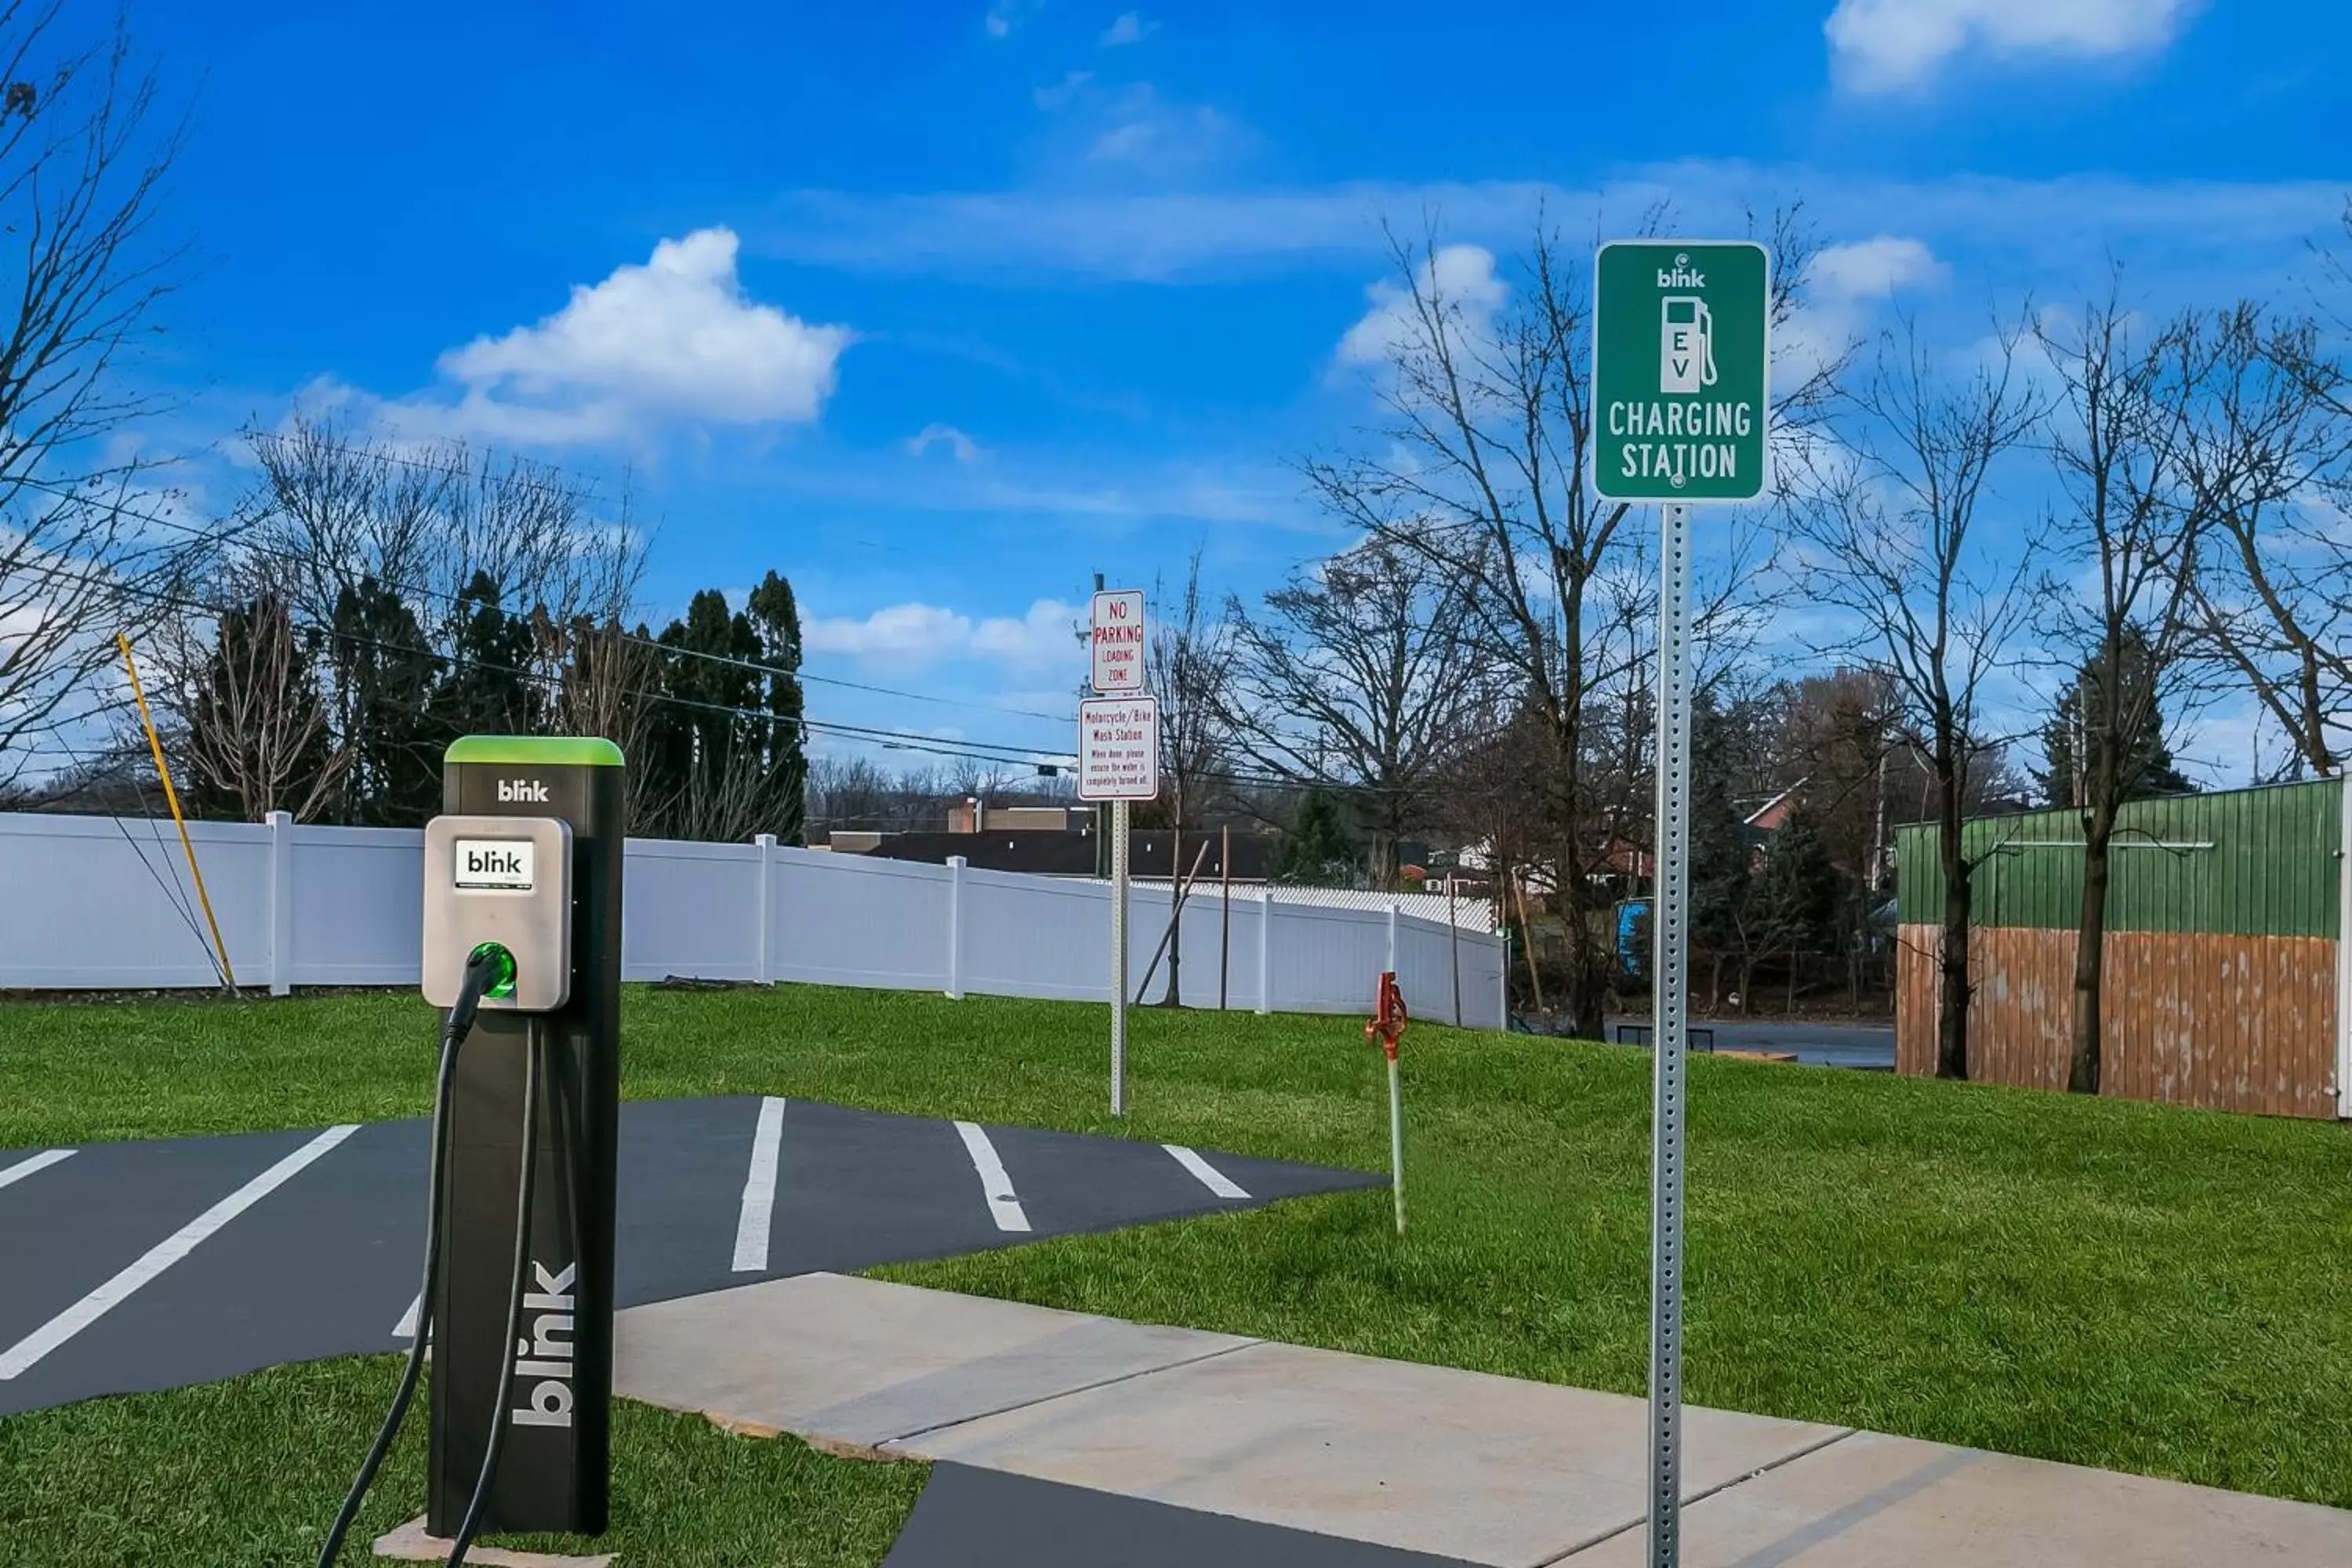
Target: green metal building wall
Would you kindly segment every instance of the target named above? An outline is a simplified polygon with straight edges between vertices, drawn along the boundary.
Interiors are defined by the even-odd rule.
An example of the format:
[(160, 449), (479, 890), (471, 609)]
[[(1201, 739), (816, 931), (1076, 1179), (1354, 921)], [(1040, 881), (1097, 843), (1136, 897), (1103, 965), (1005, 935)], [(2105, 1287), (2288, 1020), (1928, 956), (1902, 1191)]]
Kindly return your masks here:
[[(2110, 849), (2109, 931), (2333, 937), (2340, 935), (2337, 862), (2343, 785), (2335, 780), (2126, 803)], [(1968, 821), (1961, 840), (1976, 868), (1971, 879), (1973, 924), (1981, 927), (2074, 930), (2078, 926), (2084, 863), (2081, 812), (2063, 809)], [(1904, 925), (1939, 923), (1944, 892), (1936, 825), (1900, 829), (1896, 842), (1898, 920)]]
[[(2352, 1075), (2352, 1049), (2342, 1039), (2348, 977), (2341, 963), (2343, 782), (2332, 780), (2132, 803), (2123, 808), (2111, 848), (2102, 1015), (2102, 1092), (2184, 1104), (2294, 1116), (2340, 1117), (2345, 1108), (2337, 1079)], [(2050, 810), (1967, 822), (1962, 841), (1972, 864), (1968, 1047), (1969, 1077), (1988, 1081), (2057, 1089), (2067, 1083), (2074, 1005), (2073, 979), (2084, 870), (2080, 812)], [(1898, 1071), (1934, 1072), (1939, 1027), (1937, 962), (1944, 891), (1934, 825), (1897, 835), (1896, 1052)]]

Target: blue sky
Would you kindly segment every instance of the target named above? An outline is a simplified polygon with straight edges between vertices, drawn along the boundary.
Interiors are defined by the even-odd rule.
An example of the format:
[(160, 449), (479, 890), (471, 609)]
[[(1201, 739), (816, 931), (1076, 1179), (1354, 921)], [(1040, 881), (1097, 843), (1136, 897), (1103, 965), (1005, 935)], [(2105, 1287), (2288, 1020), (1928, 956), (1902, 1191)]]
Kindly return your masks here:
[(169, 384), (181, 405), (146, 434), (154, 451), (197, 454), (182, 477), (209, 502), (234, 495), (236, 472), (206, 453), (244, 423), (277, 424), (298, 401), (526, 451), (611, 484), (625, 466), (659, 529), (646, 611), (666, 616), (698, 585), (740, 589), (775, 566), (800, 587), (815, 673), (937, 693), (940, 704), (818, 687), (817, 716), (1062, 749), (1066, 727), (1002, 710), (1065, 712), (1082, 668), (1066, 626), (1095, 573), (1144, 585), (1202, 550), (1207, 587), (1251, 594), (1346, 541), (1310, 508), (1291, 466), (1300, 454), (1351, 440), (1374, 415), (1367, 384), (1339, 352), (1383, 275), (1382, 220), (1507, 254), (1540, 204), (1570, 235), (1625, 228), (1659, 195), (1675, 199), (1684, 233), (1737, 232), (1741, 210), (1802, 196), (1832, 252), (1812, 329), (1858, 332), (1907, 310), (1958, 351), (2023, 300), (2078, 300), (2116, 257), (2148, 307), (2249, 294), (2290, 300), (2352, 185), (2338, 84), (2352, 76), (2352, 24), (2338, 0), (1795, 0), (1672, 5), (1125, 5), (1044, 0), (815, 6), (131, 2), (129, 23), (193, 114), (167, 214), (199, 261), (142, 374)]

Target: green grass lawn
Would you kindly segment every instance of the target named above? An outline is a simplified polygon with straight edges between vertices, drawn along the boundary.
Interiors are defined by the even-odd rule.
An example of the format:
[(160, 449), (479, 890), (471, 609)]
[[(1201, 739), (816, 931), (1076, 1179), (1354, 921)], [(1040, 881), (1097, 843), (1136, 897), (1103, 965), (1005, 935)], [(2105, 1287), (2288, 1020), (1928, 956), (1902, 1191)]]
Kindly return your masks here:
[[(306, 1363), (187, 1390), (98, 1400), (0, 1420), (0, 1563), (79, 1568), (309, 1568), (398, 1378), (397, 1358), (364, 1357)], [(624, 1402), (615, 1408), (613, 1530), (594, 1542), (565, 1537), (498, 1538), (498, 1544), (545, 1551), (617, 1552), (629, 1568), (873, 1568), (887, 1552), (922, 1485), (923, 1468), (833, 1459), (795, 1442), (730, 1436), (703, 1420)], [(343, 1549), (344, 1563), (368, 1563), (371, 1541), (421, 1511), (425, 1489), (425, 1422), (414, 1414)]]
[[(2352, 1138), (2336, 1127), (1700, 1057), (1693, 1062), (1687, 1394), (1699, 1403), (1827, 1421), (2352, 1507)], [(1415, 1026), (1404, 1043), (1412, 1234), (1395, 1238), (1384, 1193), (1362, 1193), (886, 1271), (891, 1278), (1056, 1305), (1638, 1394), (1646, 1361), (1648, 1057), (1633, 1049)], [(1380, 1169), (1387, 1155), (1380, 1059), (1355, 1020), (1147, 1011), (1134, 1016), (1129, 1118), (1108, 1116), (1104, 1010), (1068, 1005), (786, 987), (772, 993), (629, 993), (624, 1085), (632, 1097), (763, 1091)], [(413, 997), (358, 996), (272, 1003), (0, 1007), (0, 1147), (421, 1113), (430, 1089), (432, 1017)]]

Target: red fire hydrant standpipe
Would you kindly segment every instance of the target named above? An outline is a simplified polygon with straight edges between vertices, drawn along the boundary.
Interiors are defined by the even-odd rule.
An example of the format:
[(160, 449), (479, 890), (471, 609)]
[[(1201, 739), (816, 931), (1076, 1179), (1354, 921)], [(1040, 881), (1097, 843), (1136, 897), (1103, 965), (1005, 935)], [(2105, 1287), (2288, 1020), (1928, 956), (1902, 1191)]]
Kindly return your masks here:
[(1402, 1236), (1405, 1229), (1405, 1209), (1399, 1044), (1408, 1020), (1407, 1009), (1393, 972), (1384, 972), (1381, 974), (1375, 1014), (1366, 1026), (1367, 1038), (1380, 1040), (1386, 1058), (1391, 1126), (1391, 1181), (1397, 1233)]

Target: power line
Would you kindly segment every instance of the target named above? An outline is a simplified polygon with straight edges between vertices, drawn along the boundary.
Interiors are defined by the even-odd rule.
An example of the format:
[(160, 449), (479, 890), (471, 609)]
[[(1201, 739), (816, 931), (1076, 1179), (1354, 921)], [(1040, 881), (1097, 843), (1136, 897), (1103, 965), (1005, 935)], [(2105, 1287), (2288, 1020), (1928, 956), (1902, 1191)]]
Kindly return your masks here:
[[(1076, 723), (1076, 713), (1055, 715), (907, 690), (808, 672), (804, 668), (781, 669), (777, 667), (722, 654), (675, 646), (616, 628), (615, 635), (623, 640), (655, 649), (667, 656), (688, 658), (771, 676), (788, 674), (800, 680), (949, 707), (1042, 720), (1057, 723)], [(310, 558), (293, 549), (273, 546), (116, 502), (94, 501), (116, 512), (182, 532), (203, 542), (226, 543), (301, 565), (310, 565)], [(365, 573), (384, 587), (459, 609), (467, 603), (466, 595)], [(28, 479), (17, 482), (68, 499), (81, 499), (70, 487)]]
[[(941, 736), (801, 716), (797, 719), (768, 710), (718, 703), (630, 688), (618, 694), (652, 704), (766, 723), (796, 722), (807, 730), (878, 743), (886, 747), (1003, 765), (1068, 767), (1073, 754), (1070, 751)], [(1395, 793), (1375, 785), (1218, 769), (1195, 770), (1190, 776), (1209, 783), (1265, 788), (1319, 789), (1348, 795), (1382, 795)], [(222, 617), (236, 613), (233, 608), (50, 565), (28, 568), (42, 574), (103, 585), (176, 609)], [(327, 635), (338, 641), (390, 653), (440, 660), (446, 658), (426, 647), (403, 645), (330, 628)], [(466, 659), (472, 668), (499, 671), (560, 689), (561, 673), (481, 659)], [(622, 640), (643, 645), (646, 640), (625, 637)]]
[[(1007, 743), (959, 741), (953, 738), (781, 714), (770, 710), (708, 702), (674, 694), (629, 688), (618, 695), (672, 708), (767, 723), (797, 722), (806, 729), (880, 742), (900, 748), (1005, 764), (1061, 765), (1068, 753)], [(54, 565), (27, 568), (43, 575), (101, 585), (176, 610), (223, 617), (236, 613), (233, 608)], [(328, 630), (333, 640), (394, 654), (442, 660), (447, 657), (422, 645), (402, 645), (352, 632)], [(459, 661), (476, 669), (491, 670), (560, 689), (562, 674), (479, 658)]]

